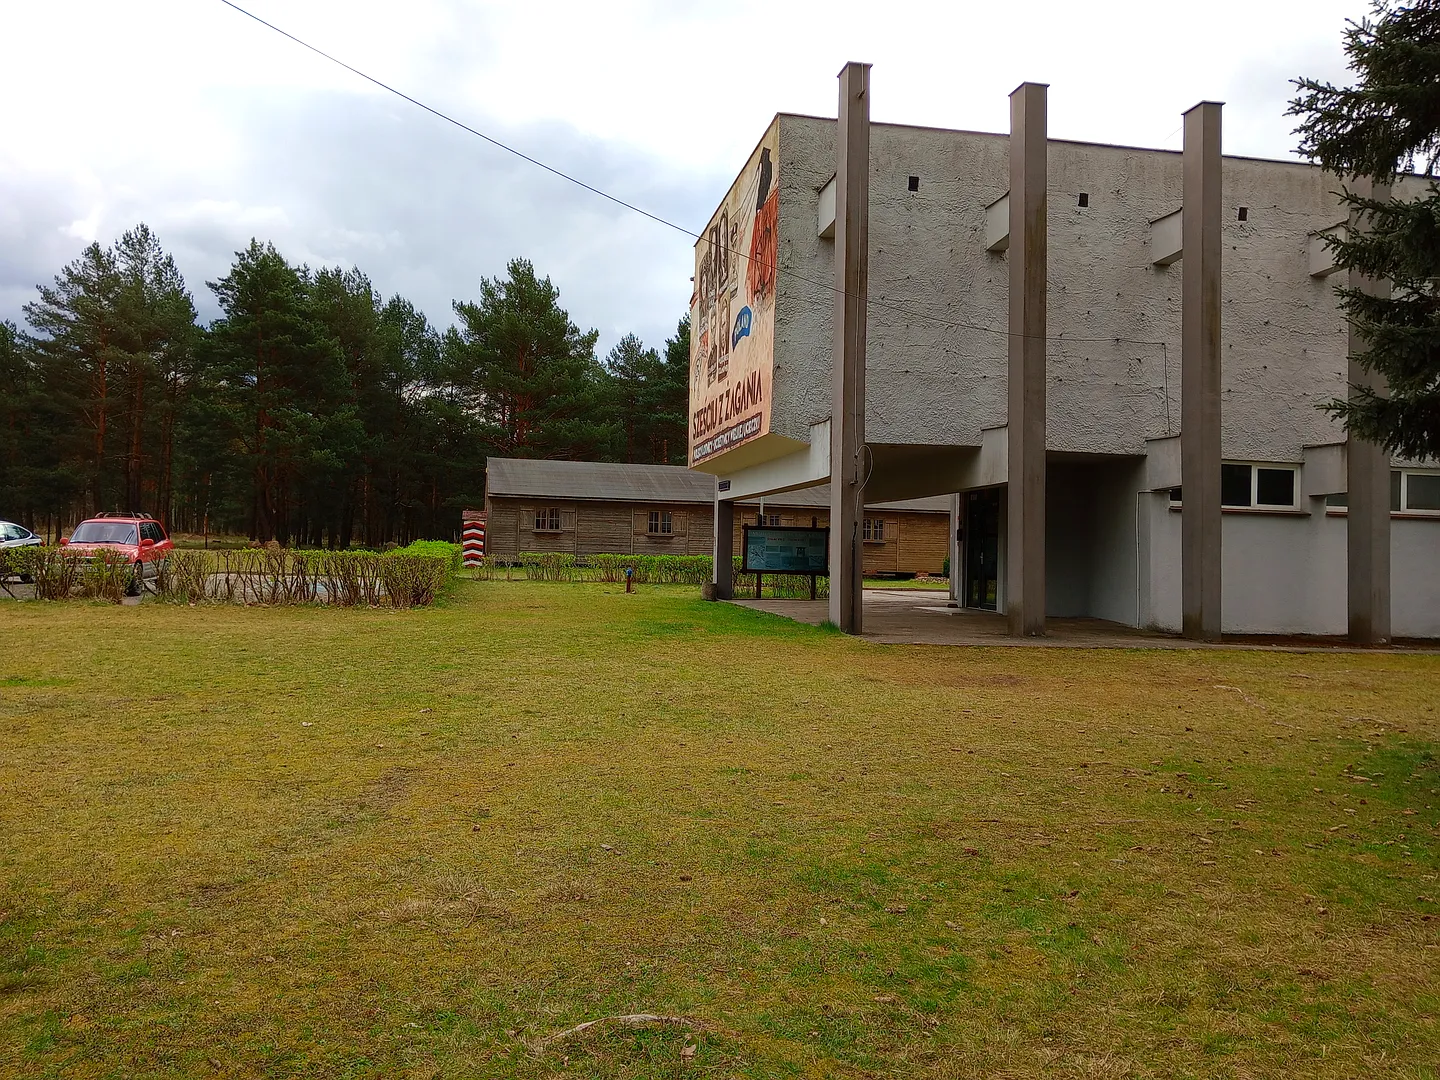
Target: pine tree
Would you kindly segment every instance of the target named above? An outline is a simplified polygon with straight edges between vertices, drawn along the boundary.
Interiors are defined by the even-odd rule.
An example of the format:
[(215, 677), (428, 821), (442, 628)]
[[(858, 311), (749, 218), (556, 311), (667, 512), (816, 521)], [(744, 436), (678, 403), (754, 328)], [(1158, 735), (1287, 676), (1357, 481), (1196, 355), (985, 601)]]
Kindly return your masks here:
[(120, 277), (114, 251), (91, 242), (76, 260), (64, 267), (51, 286), (36, 286), (40, 298), (24, 306), (26, 321), (39, 333), (31, 339), (37, 358), (46, 370), (43, 377), (57, 404), (74, 418), (70, 431), (60, 435), (59, 457), (75, 461), (81, 470), (89, 510), (112, 509), (111, 501), (117, 492), (112, 415), (116, 407), (115, 369), (123, 362), (119, 307)]
[(307, 532), (306, 496), (337, 479), (345, 449), (364, 438), (352, 407), (347, 407), (348, 388), (341, 347), (318, 316), (310, 299), (308, 270), (291, 266), (271, 245), (252, 240), (223, 279), (210, 283), (224, 314), (210, 330), (209, 345), (217, 383), (216, 409), (250, 475), (249, 531), (256, 539), (286, 541), (297, 532)]
[(612, 414), (619, 427), (615, 452), (618, 459), (628, 463), (649, 463), (654, 460), (650, 448), (649, 430), (653, 406), (651, 391), (661, 368), (659, 354), (653, 349), (647, 349), (636, 335), (628, 334), (612, 350), (605, 361), (610, 380)]
[[(163, 251), (156, 236), (143, 223), (123, 234), (113, 249), (119, 281), (117, 300), (119, 335), (119, 385), (124, 386), (124, 401), (120, 408), (124, 434), (123, 469), (126, 507), (149, 510), (168, 520), (170, 510), (176, 417), (193, 373), (196, 315), (193, 300), (171, 256)], [(153, 478), (154, 497), (146, 497), (145, 476)]]
[(447, 333), (444, 342), (446, 377), (456, 399), (475, 417), (484, 451), (505, 456), (592, 459), (614, 440), (617, 424), (604, 411), (604, 372), (595, 355), (596, 331), (581, 332), (558, 303), (559, 293), (548, 278), (538, 278), (530, 261), (519, 259), (509, 262), (507, 278), (481, 279), (479, 302), (456, 302), (454, 308), (461, 325)]
[(1434, 179), (1440, 158), (1440, 2), (1378, 0), (1371, 17), (1347, 24), (1344, 47), (1357, 82), (1345, 89), (1308, 78), (1294, 81), (1299, 90), (1288, 113), (1299, 117), (1300, 152), (1349, 184), (1362, 177), (1387, 186), (1405, 171), (1418, 169), (1428, 183), (1419, 199), (1368, 197), (1346, 187), (1341, 197), (1365, 228), (1331, 240), (1337, 266), (1392, 284), (1389, 296), (1373, 296), (1353, 288), (1340, 288), (1340, 305), (1365, 342), (1356, 359), (1366, 370), (1385, 378), (1387, 393), (1357, 386), (1348, 401), (1332, 401), (1324, 407), (1343, 421), (1347, 429), (1397, 455), (1415, 458), (1440, 456), (1440, 192)]
[(56, 526), (82, 486), (78, 475), (60, 458), (63, 434), (71, 419), (46, 390), (43, 370), (32, 347), (11, 322), (0, 322), (0, 385), (6, 389), (0, 396), (0, 507), (4, 507), (6, 516), (32, 529), (43, 532), (52, 521)]
[(666, 339), (663, 364), (657, 376), (651, 437), (653, 460), (671, 464), (688, 464), (690, 341), (690, 321), (688, 313), (679, 320), (674, 338)]

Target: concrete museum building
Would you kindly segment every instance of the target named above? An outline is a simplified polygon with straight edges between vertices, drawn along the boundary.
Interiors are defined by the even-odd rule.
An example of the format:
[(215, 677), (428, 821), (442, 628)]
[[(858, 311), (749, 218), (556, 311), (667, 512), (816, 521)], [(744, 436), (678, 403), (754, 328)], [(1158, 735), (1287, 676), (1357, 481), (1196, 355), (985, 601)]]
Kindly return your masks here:
[(1047, 139), (1045, 86), (1025, 83), (1012, 93), (1010, 135), (869, 123), (869, 65), (849, 64), (840, 73), (839, 120), (778, 114), (698, 242), (692, 311), (690, 468), (716, 475), (716, 589), (728, 596), (735, 502), (829, 483), (831, 618), (852, 633), (861, 630), (864, 505), (949, 494), (954, 507), (953, 594), (962, 605), (1007, 613), (1012, 634), (1044, 634), (1045, 616), (1090, 616), (1212, 640), (1223, 633), (1346, 634), (1363, 641), (1440, 636), (1440, 466), (1395, 459), (1347, 435), (1319, 406), (1361, 380), (1324, 235), (1347, 227), (1335, 177), (1307, 164), (1221, 156), (1221, 105), (1203, 102), (1184, 114), (1183, 153)]

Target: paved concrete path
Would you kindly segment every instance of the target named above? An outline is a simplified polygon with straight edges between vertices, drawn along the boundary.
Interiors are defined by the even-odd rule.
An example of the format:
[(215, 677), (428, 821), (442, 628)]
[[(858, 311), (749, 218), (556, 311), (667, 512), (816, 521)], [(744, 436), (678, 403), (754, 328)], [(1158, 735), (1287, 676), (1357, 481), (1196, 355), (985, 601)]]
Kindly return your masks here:
[[(1048, 618), (1046, 638), (1010, 638), (1006, 618), (996, 613), (950, 607), (947, 594), (939, 591), (865, 589), (864, 638), (876, 643), (1023, 647), (1209, 649), (1219, 648), (1303, 652), (1370, 652), (1378, 650), (1354, 648), (1342, 638), (1237, 636), (1220, 643), (1204, 643), (1093, 618)], [(827, 601), (735, 599), (732, 603), (814, 625), (822, 624), (828, 616)], [(1437, 653), (1440, 648), (1432, 642), (1402, 644), (1386, 651)]]

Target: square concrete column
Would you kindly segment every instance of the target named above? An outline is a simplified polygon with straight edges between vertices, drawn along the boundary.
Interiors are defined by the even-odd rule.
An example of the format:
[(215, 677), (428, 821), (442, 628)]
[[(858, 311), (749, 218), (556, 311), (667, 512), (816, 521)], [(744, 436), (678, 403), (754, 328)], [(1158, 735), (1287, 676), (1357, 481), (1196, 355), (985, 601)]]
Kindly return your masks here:
[(733, 572), (734, 540), (734, 502), (721, 500), (717, 495), (714, 505), (714, 524), (712, 580), (715, 586), (717, 599), (725, 600), (734, 599)]
[(1011, 95), (1009, 224), (1008, 443), (1006, 607), (1010, 635), (1037, 636), (1045, 634), (1046, 370), (1046, 308), (1048, 288), (1047, 200), (1047, 86), (1024, 82)]
[(1184, 114), (1182, 242), (1182, 371), (1181, 375), (1182, 587), (1182, 630), (1187, 639), (1218, 640), (1221, 635), (1221, 352), (1221, 103), (1202, 102)]
[(870, 131), (868, 90), (870, 65), (851, 62), (839, 73), (839, 118), (837, 134), (836, 214), (834, 240), (835, 277), (831, 451), (830, 568), (829, 619), (847, 633), (858, 634), (863, 631), (863, 552), (860, 525), (863, 512), (863, 487), (866, 473), (865, 442), (866, 311), (868, 300), (868, 170)]
[[(1347, 579), (1349, 639), (1360, 644), (1384, 644), (1391, 639), (1391, 546), (1390, 467), (1389, 454), (1384, 448), (1347, 432)], [(1352, 398), (1357, 396), (1360, 387), (1384, 394), (1385, 382), (1377, 373), (1366, 370), (1354, 359), (1367, 345), (1352, 323), (1349, 330), (1347, 380)], [(1376, 296), (1389, 295), (1389, 284), (1364, 277), (1352, 269), (1348, 276), (1348, 287)], [(1351, 187), (1359, 195), (1381, 200), (1390, 198), (1390, 187), (1358, 179)], [(1349, 226), (1352, 235), (1366, 228), (1367, 220), (1362, 214), (1352, 213)]]

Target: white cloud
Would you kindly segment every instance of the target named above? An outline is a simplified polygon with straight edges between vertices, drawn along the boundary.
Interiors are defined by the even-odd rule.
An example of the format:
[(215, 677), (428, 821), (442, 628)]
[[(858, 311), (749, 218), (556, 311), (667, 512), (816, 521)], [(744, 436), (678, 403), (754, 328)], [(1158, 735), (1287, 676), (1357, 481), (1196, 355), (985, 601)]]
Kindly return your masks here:
[[(0, 317), (19, 318), (21, 304), (91, 237), (107, 242), (139, 220), (147, 221), (176, 256), (204, 315), (215, 313), (204, 281), (223, 274), (233, 252), (257, 235), (298, 262), (359, 264), (385, 293), (405, 293), (439, 323), (450, 322), (450, 300), (473, 296), (479, 277), (502, 273), (507, 258), (524, 255), (555, 280), (577, 323), (601, 329), (603, 350), (631, 329), (658, 346), (688, 302), (691, 240), (549, 176), (358, 79), (213, 0), (73, 0), (67, 4), (9, 3), (0, 8), (0, 39), (8, 42), (0, 95), (17, 106), (0, 111)], [(494, 5), (433, 0), (249, 0), (252, 10), (383, 80), (600, 187), (690, 227), (702, 224), (775, 111), (834, 114), (837, 72), (846, 59), (870, 60), (876, 120), (1004, 131), (1008, 92), (1022, 79), (1048, 80), (1054, 137), (1177, 147), (1180, 112), (1202, 98), (1225, 100), (1227, 152), (1285, 157), (1294, 143), (1284, 109), (1294, 74), (1343, 78), (1343, 18), (1364, 13), (1364, 0), (1216, 0), (1200, 10), (1146, 2), (917, 3), (880, 8), (854, 0), (805, 4), (741, 0), (718, 6), (657, 0)]]

